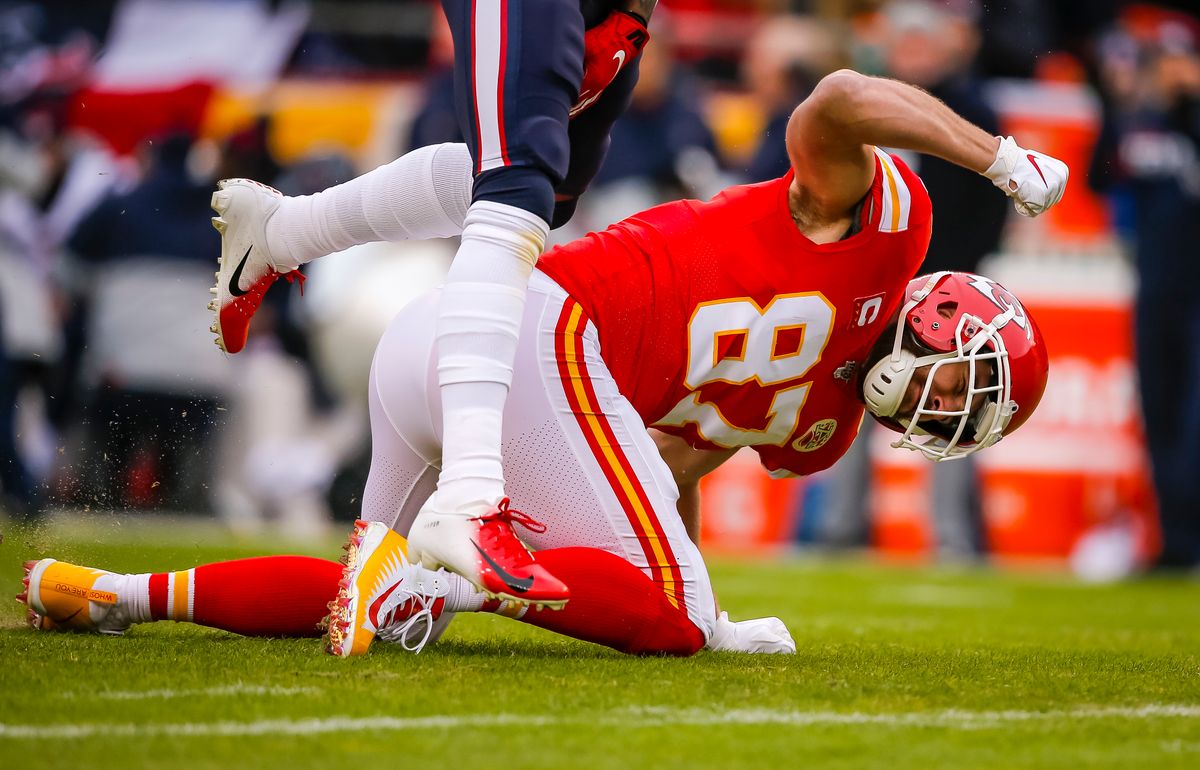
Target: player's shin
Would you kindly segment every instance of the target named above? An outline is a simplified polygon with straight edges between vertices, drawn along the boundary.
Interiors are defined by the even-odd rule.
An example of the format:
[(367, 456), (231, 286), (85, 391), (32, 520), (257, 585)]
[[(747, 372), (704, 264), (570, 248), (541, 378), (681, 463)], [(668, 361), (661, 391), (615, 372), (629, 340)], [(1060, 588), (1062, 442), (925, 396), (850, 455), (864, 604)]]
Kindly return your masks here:
[(539, 526), (529, 517), (509, 509), (505, 496), (500, 450), (502, 414), (511, 380), (529, 275), (543, 247), (549, 229), (545, 220), (520, 208), (491, 201), (477, 201), (469, 211), (461, 245), (442, 292), (437, 319), (438, 373), (443, 412), (442, 470), (435, 494), (426, 502), (409, 532), (410, 557), (430, 568), (445, 567), (467, 578), (481, 589), (499, 597), (558, 606), (568, 598), (564, 586), (543, 569), (539, 568), (512, 531), (513, 521), (533, 527)]
[(539, 562), (564, 581), (570, 590), (571, 600), (561, 612), (530, 610), (520, 616), (520, 621), (575, 638), (599, 644), (630, 654), (688, 656), (700, 650), (705, 644), (704, 634), (689, 618), (685, 610), (672, 604), (662, 589), (641, 570), (618, 556), (598, 549), (584, 548), (561, 548), (537, 552)]
[(27, 564), (27, 590), (21, 597), (29, 605), (29, 623), (40, 630), (67, 630), (122, 634), (131, 624), (163, 620), (189, 622), (251, 636), (318, 636), (328, 601), (335, 595), (341, 568), (336, 562), (301, 556), (274, 556), (215, 563), (177, 572), (117, 574), (48, 559)]
[(299, 264), (360, 244), (381, 241), (404, 241), (457, 236), (461, 233), (470, 201), (473, 177), (470, 155), (464, 144), (442, 144), (420, 148), (354, 179), (313, 195), (282, 198), (276, 213), (266, 222), (265, 233), (271, 253), (287, 254)]

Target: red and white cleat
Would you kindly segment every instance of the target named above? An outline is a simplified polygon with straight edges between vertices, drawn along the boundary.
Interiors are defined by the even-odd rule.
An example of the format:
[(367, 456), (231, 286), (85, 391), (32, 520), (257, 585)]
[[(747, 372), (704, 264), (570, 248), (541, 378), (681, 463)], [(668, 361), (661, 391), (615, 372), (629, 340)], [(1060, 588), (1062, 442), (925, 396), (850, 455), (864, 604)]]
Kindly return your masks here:
[(270, 286), (282, 275), (290, 282), (298, 278), (303, 286), (304, 275), (298, 271), (299, 265), (268, 251), (265, 232), (266, 222), (278, 207), (283, 196), (275, 189), (249, 179), (226, 179), (219, 182), (211, 200), (211, 208), (219, 215), (212, 219), (213, 226), (221, 234), (221, 251), (215, 286), (209, 291), (215, 296), (208, 306), (216, 315), (210, 330), (216, 335), (216, 344), (227, 353), (236, 353), (243, 349), (247, 340), (250, 322)]
[(356, 521), (345, 547), (344, 568), (337, 596), (329, 603), (325, 651), (340, 658), (365, 654), (375, 636), (386, 642), (398, 642), (407, 650), (418, 653), (430, 639), (441, 616), (449, 588), (448, 575), (424, 569), (408, 562), (405, 539), (381, 522)]
[(518, 539), (513, 528), (514, 522), (538, 533), (545, 532), (545, 526), (524, 513), (511, 509), (508, 498), (504, 498), (493, 512), (474, 517), (456, 513), (443, 513), (433, 510), (428, 503), (419, 513), (409, 533), (408, 550), (411, 558), (429, 569), (443, 567), (464, 577), (491, 598), (505, 600), (521, 605), (561, 609), (569, 599), (569, 588), (536, 561), (534, 554)]

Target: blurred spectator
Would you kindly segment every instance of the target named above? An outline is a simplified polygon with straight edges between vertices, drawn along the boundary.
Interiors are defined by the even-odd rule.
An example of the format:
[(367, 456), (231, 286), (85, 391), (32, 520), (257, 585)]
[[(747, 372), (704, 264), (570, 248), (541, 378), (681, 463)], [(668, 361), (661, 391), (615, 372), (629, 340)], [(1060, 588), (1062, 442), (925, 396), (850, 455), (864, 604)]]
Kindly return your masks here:
[(791, 168), (784, 141), (787, 123), (795, 107), (806, 98), (820, 78), (839, 68), (841, 61), (838, 37), (827, 23), (809, 17), (781, 15), (765, 20), (747, 46), (742, 63), (742, 81), (765, 116), (765, 126), (758, 146), (744, 175), (745, 179), (752, 182), (776, 178), (785, 174)]
[[(922, 87), (966, 119), (994, 135), (1000, 134), (999, 122), (994, 110), (981, 98), (981, 83), (975, 79), (971, 70), (979, 44), (977, 7), (968, 0), (902, 0), (888, 4), (886, 14), (890, 29), (886, 63), (889, 76)], [(944, 270), (975, 272), (982, 258), (996, 250), (1009, 206), (1004, 199), (997, 196), (986, 178), (933, 156), (915, 156), (908, 160), (930, 192), (936, 224), (922, 272), (929, 273)]]
[[(236, 532), (255, 533), (272, 524), (280, 536), (299, 541), (325, 536), (333, 521), (327, 496), (336, 473), (354, 456), (367, 432), (366, 415), (337, 403), (314, 357), (308, 326), (295, 310), (295, 289), (281, 280), (269, 290), (255, 319), (248, 347), (237, 359), (229, 401), (229, 425), (220, 441), (217, 493), (218, 515)], [(308, 195), (352, 178), (356, 173), (349, 161), (339, 155), (309, 158), (264, 177), (286, 195)], [(222, 176), (248, 176), (246, 169), (278, 169), (267, 147), (268, 125), (261, 122), (226, 143), (221, 164)]]
[(215, 175), (220, 179), (241, 177), (259, 180), (275, 180), (281, 172), (281, 167), (276, 161), (268, 146), (272, 120), (266, 115), (261, 115), (250, 125), (226, 138), (221, 147)]
[[(967, 0), (899, 0), (885, 6), (886, 36), (885, 59), (888, 75), (924, 88), (962, 116), (994, 135), (1000, 131), (994, 111), (979, 96), (979, 84), (972, 79), (971, 66), (978, 48), (978, 8)], [(937, 158), (916, 154), (906, 159), (929, 189), (935, 225), (922, 274), (945, 270), (975, 272), (981, 259), (997, 249), (1008, 206), (984, 177)], [(939, 463), (931, 467), (931, 508), (939, 558), (950, 560), (974, 560), (984, 553), (983, 525), (976, 463), (971, 457), (959, 461)], [(836, 545), (865, 544), (868, 532), (870, 478), (869, 445), (873, 429), (865, 423), (854, 448), (835, 466), (822, 538)]]
[(1200, 305), (1194, 289), (1200, 282), (1200, 262), (1195, 253), (1200, 239), (1200, 26), (1194, 17), (1141, 7), (1126, 14), (1122, 24), (1102, 43), (1100, 65), (1107, 113), (1089, 179), (1093, 185), (1113, 192), (1125, 202), (1139, 277), (1135, 313), (1135, 347), (1145, 428), (1162, 525), (1163, 548), (1158, 565), (1170, 568), (1200, 566), (1200, 375)]
[(602, 228), (624, 217), (667, 200), (683, 197), (708, 198), (723, 186), (716, 141), (702, 114), (702, 93), (688, 72), (676, 64), (671, 16), (660, 9), (651, 22), (652, 42), (642, 53), (639, 78), (630, 105), (613, 126), (609, 150), (588, 194), (581, 199), (580, 214), (571, 224), (572, 233), (556, 232), (556, 241), (566, 240), (580, 227), (588, 229)]
[(87, 74), (95, 47), (91, 36), (79, 28), (80, 20), (38, 3), (8, 3), (0, 5), (0, 494), (10, 511), (37, 512), (55, 459), (53, 432), (46, 418), (55, 402), (53, 388), (64, 345), (61, 331), (60, 250), (64, 237), (112, 180), (107, 163), (65, 136), (68, 95)]
[(423, 78), (424, 100), (413, 120), (406, 150), (447, 142), (462, 142), (454, 99), (453, 44), (449, 25), (443, 12), (438, 7), (432, 15), (430, 31), (430, 55), (427, 69)]
[(143, 180), (129, 192), (108, 197), (82, 222), (68, 246), (91, 267), (83, 381), (90, 388), (84, 456), (85, 498), (89, 503), (196, 510), (208, 507), (210, 442), (226, 371), (221, 358), (213, 353), (205, 330), (212, 319), (204, 304), (218, 240), (207, 219), (210, 184), (192, 181), (186, 168), (191, 139), (179, 134), (149, 147), (143, 155), (146, 170)]

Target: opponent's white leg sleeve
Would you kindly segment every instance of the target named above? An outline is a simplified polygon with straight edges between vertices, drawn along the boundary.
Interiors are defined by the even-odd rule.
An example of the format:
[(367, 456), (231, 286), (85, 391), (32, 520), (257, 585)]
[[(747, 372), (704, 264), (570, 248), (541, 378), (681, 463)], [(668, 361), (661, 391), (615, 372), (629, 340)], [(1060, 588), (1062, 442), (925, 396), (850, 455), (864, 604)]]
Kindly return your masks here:
[(500, 448), (502, 414), (511, 379), (529, 277), (542, 250), (550, 227), (544, 220), (520, 208), (488, 201), (479, 201), (470, 206), (463, 231), (461, 245), (449, 271), (440, 302), (436, 327), (439, 383), (443, 409), (442, 466), (434, 508), (440, 512), (476, 515), (494, 507), (504, 495)]
[(314, 195), (283, 198), (277, 211), (267, 220), (265, 229), (268, 250), (274, 254), (289, 254), (298, 263), (302, 264), (325, 255), (367, 242), (415, 240), (460, 235), (471, 199), (473, 183), (472, 162), (466, 145), (448, 143), (420, 148), (350, 181), (334, 186)]

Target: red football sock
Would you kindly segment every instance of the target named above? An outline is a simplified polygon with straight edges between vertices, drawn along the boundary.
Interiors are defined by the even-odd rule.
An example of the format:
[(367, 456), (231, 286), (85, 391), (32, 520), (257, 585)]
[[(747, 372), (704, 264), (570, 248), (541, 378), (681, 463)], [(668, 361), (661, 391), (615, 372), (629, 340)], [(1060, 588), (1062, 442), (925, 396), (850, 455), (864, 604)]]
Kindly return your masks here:
[(688, 617), (685, 611), (672, 605), (663, 591), (644, 572), (618, 556), (602, 550), (587, 548), (561, 548), (536, 552), (537, 561), (569, 587), (571, 597), (563, 610), (528, 610), (520, 619), (524, 622), (575, 638), (607, 646), (629, 654), (689, 656), (702, 649), (705, 640), (701, 631)]
[(191, 570), (169, 573), (158, 573), (149, 576), (149, 607), (151, 620), (170, 619), (189, 622), (251, 636), (321, 636), (318, 625), (327, 613), (327, 603), (335, 597), (342, 570), (340, 563), (304, 556), (268, 556), (201, 565)]

